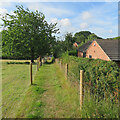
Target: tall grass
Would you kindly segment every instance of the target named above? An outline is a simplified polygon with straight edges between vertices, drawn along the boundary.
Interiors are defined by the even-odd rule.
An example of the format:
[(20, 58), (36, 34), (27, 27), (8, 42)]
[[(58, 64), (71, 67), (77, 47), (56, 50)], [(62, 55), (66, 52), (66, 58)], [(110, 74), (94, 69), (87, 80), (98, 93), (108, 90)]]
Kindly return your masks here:
[(119, 107), (118, 94), (118, 79), (120, 70), (119, 69), (115, 62), (109, 61), (97, 60), (85, 58), (79, 58), (72, 56), (67, 55), (69, 54), (64, 54), (61, 58), (63, 64), (67, 63), (68, 65), (68, 76), (71, 82), (75, 83), (77, 81), (78, 85), (79, 83), (79, 79), (80, 79), (79, 75), (79, 71), (82, 70), (84, 70), (84, 100), (83, 107), (81, 113), (81, 117), (84, 118), (117, 118), (119, 117), (118, 112)]

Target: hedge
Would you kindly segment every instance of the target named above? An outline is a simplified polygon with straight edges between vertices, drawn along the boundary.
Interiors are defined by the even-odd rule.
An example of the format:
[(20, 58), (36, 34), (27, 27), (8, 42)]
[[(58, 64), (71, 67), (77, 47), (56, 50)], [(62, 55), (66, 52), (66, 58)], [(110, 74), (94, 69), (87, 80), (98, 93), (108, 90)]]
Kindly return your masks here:
[(105, 94), (104, 94), (105, 92), (107, 96), (107, 93), (113, 93), (113, 97), (118, 97), (118, 79), (120, 70), (116, 63), (112, 61), (106, 61), (98, 59), (81, 58), (75, 57), (76, 56), (71, 56), (64, 54), (63, 54), (61, 58), (62, 62), (64, 63), (68, 63), (68, 72), (70, 71), (75, 74), (76, 78), (79, 79), (79, 72), (80, 70), (84, 70), (84, 81), (86, 86), (90, 87), (91, 93), (96, 93), (100, 96), (103, 96), (103, 98)]

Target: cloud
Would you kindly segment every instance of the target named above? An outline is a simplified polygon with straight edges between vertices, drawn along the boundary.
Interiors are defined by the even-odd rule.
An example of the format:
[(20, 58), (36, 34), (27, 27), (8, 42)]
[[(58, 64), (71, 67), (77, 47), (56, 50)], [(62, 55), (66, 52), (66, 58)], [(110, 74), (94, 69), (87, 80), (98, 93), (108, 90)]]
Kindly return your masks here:
[(67, 18), (57, 19), (58, 18), (53, 18), (49, 21), (53, 23), (58, 23), (57, 26), (59, 29), (60, 27), (60, 36), (64, 36), (67, 32), (71, 32), (72, 33), (76, 31), (77, 29), (71, 24), (71, 20)]
[(54, 16), (58, 17), (57, 16), (59, 17), (65, 15), (71, 15), (74, 13), (71, 11), (66, 9), (56, 8), (56, 6), (53, 6), (49, 4), (50, 5), (47, 5), (43, 3), (36, 3), (32, 4), (34, 3), (29, 3), (28, 6), (29, 9), (34, 10), (38, 10), (44, 13), (46, 17), (47, 16), (51, 16), (50, 17)]
[(80, 26), (81, 29), (84, 29), (88, 28), (88, 24), (86, 23), (81, 23)]
[(66, 19), (61, 19), (60, 22), (62, 26), (70, 26), (71, 24), (69, 19), (65, 18)]
[(3, 0), (3, 1), (4, 2), (0, 1), (0, 8), (7, 7), (11, 6), (11, 3), (7, 1)]
[(50, 22), (54, 23), (58, 23), (59, 26), (66, 27), (70, 26), (71, 24), (70, 20), (68, 18), (64, 18), (59, 20), (56, 18), (51, 18)]
[(0, 14), (2, 15), (6, 15), (4, 14), (8, 13), (7, 9), (3, 8), (0, 8)]
[(90, 19), (92, 16), (90, 12), (86, 11), (82, 13), (82, 19), (85, 20)]
[(110, 30), (109, 29), (109, 33), (112, 33), (114, 31)]

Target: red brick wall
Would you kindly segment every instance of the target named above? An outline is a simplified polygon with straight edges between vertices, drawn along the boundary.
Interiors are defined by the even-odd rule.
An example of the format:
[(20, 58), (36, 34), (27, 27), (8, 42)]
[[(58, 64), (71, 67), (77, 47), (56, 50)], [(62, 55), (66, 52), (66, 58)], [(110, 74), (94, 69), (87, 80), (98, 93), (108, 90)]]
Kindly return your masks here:
[(78, 51), (78, 57), (83, 57), (83, 53)]
[(93, 41), (93, 42), (89, 47), (86, 52), (86, 56), (88, 59), (90, 54), (92, 57), (92, 58), (97, 59), (97, 58), (100, 59), (109, 61), (110, 59), (100, 46), (98, 44), (96, 41)]

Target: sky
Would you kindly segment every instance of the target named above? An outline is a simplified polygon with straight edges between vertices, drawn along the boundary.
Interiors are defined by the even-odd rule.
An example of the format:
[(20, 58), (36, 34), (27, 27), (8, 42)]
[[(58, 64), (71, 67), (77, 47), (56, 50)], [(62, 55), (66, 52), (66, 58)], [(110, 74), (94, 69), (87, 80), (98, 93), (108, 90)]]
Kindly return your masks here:
[[(60, 30), (60, 32), (59, 36), (64, 36), (67, 32), (71, 32), (73, 35), (77, 32), (84, 31), (89, 31), (93, 33), (94, 33), (100, 37), (104, 38), (108, 38), (117, 37), (118, 35), (118, 13), (120, 14), (118, 11), (118, 0), (108, 0), (84, 0), (84, 2), (81, 0), (61, 0), (61, 2), (58, 0), (48, 0), (38, 0), (34, 0), (34, 2), (29, 0), (8, 0), (5, 2), (2, 0), (0, 2), (0, 14), (5, 15), (5, 13), (8, 13), (13, 14), (13, 11), (16, 10), (16, 5), (23, 5), (25, 8), (29, 8), (32, 12), (33, 11), (37, 10), (41, 12), (45, 15), (45, 19), (46, 19), (48, 23), (58, 23), (57, 26)], [(2, 23), (1, 19), (0, 22), (1, 23)], [(1, 32), (1, 28), (0, 30)]]

